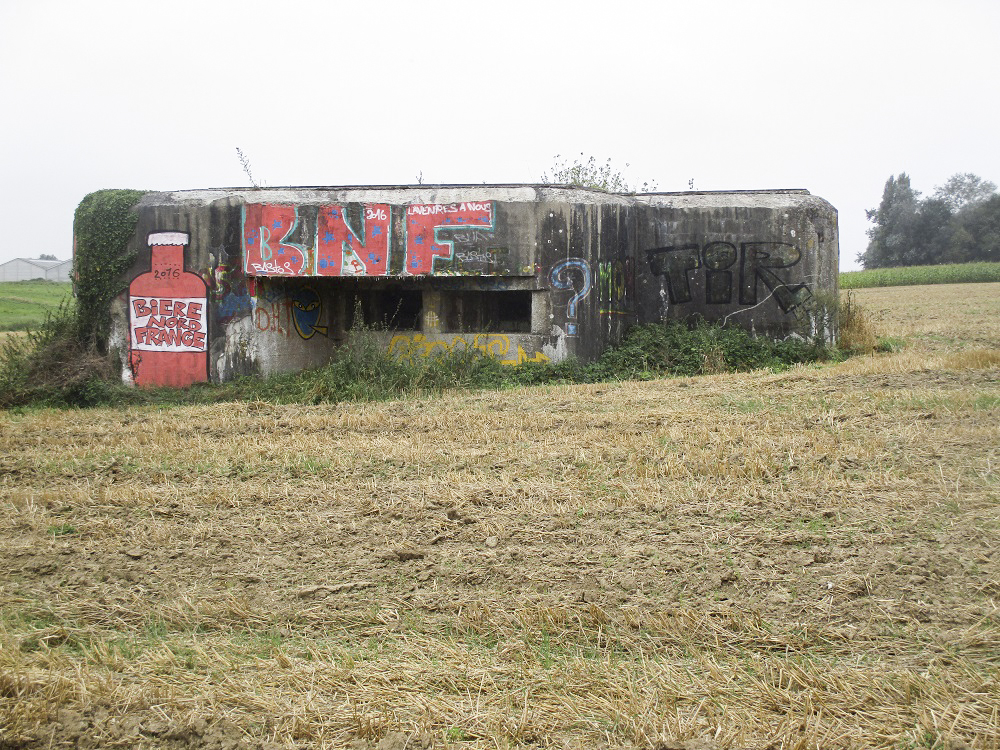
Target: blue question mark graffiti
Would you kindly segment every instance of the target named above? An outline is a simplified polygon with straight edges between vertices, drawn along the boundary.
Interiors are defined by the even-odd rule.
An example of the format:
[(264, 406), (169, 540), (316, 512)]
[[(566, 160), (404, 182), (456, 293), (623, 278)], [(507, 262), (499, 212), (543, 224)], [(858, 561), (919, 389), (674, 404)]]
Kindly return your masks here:
[(567, 321), (566, 332), (570, 337), (577, 334), (577, 303), (583, 300), (589, 293), (591, 289), (591, 270), (588, 262), (581, 258), (568, 258), (559, 262), (552, 267), (550, 274), (550, 281), (554, 288), (564, 290), (575, 290), (574, 276), (570, 271), (575, 271), (579, 273), (582, 279), (582, 286), (568, 301), (566, 313)]

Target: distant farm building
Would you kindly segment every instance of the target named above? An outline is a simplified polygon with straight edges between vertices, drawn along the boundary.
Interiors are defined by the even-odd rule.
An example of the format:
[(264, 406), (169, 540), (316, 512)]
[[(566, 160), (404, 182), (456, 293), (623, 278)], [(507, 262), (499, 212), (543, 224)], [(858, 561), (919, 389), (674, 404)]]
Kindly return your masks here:
[(69, 282), (72, 266), (72, 260), (44, 260), (21, 258), (17, 258), (0, 264), (0, 282), (43, 280)]

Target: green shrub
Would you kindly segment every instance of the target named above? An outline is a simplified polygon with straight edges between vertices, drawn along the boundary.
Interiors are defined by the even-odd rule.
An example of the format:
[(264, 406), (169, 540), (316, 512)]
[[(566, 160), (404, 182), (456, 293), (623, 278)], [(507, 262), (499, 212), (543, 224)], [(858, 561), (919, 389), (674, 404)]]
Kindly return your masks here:
[(134, 208), (145, 192), (134, 190), (103, 190), (86, 195), (76, 210), (74, 220), (74, 266), (78, 335), (82, 341), (93, 342), (100, 352), (106, 349), (110, 323), (110, 305), (112, 300), (126, 288), (125, 273), (135, 260), (136, 253), (126, 249), (134, 234), (138, 217)]
[(54, 312), (47, 313), (42, 323), (22, 337), (9, 337), (0, 351), (0, 408), (32, 404), (42, 405), (83, 406), (138, 401), (145, 398), (133, 389), (123, 386), (112, 360), (107, 354), (111, 301), (125, 289), (124, 277), (136, 254), (128, 251), (128, 244), (134, 235), (137, 218), (134, 207), (144, 193), (133, 190), (104, 190), (87, 195), (77, 208), (74, 220), (74, 263), (76, 300), (63, 301)]
[(834, 354), (822, 344), (794, 336), (778, 341), (756, 336), (741, 328), (720, 326), (699, 321), (691, 324), (676, 322), (636, 326), (628, 333), (620, 346), (607, 350), (597, 362), (587, 368), (596, 379), (647, 379), (666, 375), (687, 376), (767, 368), (782, 369), (794, 364), (829, 358)]
[(0, 351), (0, 408), (30, 404), (68, 406), (93, 406), (111, 401), (113, 391), (123, 394), (128, 391), (120, 383), (108, 357), (97, 352), (91, 344), (82, 342), (79, 336), (79, 323), (74, 304), (65, 301), (55, 312), (48, 314), (40, 326), (23, 336), (9, 337)]
[(199, 384), (187, 389), (135, 389), (120, 385), (108, 358), (82, 346), (74, 336), (73, 321), (65, 309), (24, 341), (8, 343), (0, 362), (0, 407), (31, 403), (78, 406), (136, 403), (178, 404), (229, 401), (265, 401), (279, 403), (334, 403), (348, 401), (376, 401), (451, 390), (641, 380), (667, 376), (687, 376), (767, 368), (780, 370), (794, 364), (830, 358), (836, 354), (820, 344), (796, 337), (778, 341), (753, 335), (740, 328), (726, 328), (701, 321), (690, 325), (678, 322), (635, 326), (619, 346), (609, 349), (594, 363), (583, 365), (573, 358), (557, 363), (526, 363), (516, 367), (505, 366), (478, 348), (456, 348), (426, 357), (389, 354), (381, 337), (356, 331), (328, 365), (315, 369), (269, 377), (243, 377), (221, 385)]

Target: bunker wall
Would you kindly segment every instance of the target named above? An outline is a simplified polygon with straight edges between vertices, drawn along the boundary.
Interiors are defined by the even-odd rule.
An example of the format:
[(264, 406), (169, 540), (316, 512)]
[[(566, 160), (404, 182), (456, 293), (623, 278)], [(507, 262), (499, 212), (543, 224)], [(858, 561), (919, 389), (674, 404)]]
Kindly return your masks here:
[(782, 336), (800, 329), (821, 290), (836, 292), (837, 264), (836, 211), (804, 191), (633, 196), (557, 186), (421, 186), (389, 188), (211, 190), (147, 194), (140, 203), (133, 247), (138, 257), (128, 274), (129, 291), (113, 305), (114, 345), (122, 355), (123, 379), (142, 385), (185, 385), (202, 380), (223, 381), (242, 374), (269, 374), (318, 366), (328, 361), (338, 348), (366, 335), (395, 356), (412, 360), (455, 348), (475, 347), (509, 364), (596, 358), (635, 324), (700, 316)]

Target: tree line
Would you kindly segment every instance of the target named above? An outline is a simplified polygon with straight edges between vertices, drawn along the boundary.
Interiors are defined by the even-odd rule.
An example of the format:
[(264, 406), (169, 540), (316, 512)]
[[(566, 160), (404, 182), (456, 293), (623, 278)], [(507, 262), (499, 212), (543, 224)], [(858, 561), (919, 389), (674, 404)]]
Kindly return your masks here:
[(873, 225), (868, 231), (869, 243), (866, 250), (857, 257), (865, 269), (904, 266), (989, 261), (1000, 262), (1000, 195), (995, 184), (972, 173), (958, 173), (952, 176), (929, 197), (921, 199), (920, 193), (912, 188), (908, 174), (902, 173), (887, 180), (879, 207), (865, 212)]

